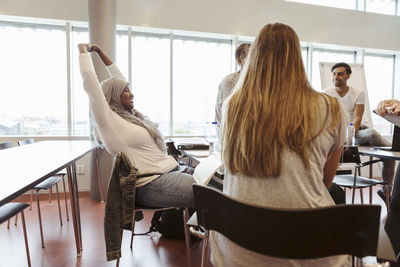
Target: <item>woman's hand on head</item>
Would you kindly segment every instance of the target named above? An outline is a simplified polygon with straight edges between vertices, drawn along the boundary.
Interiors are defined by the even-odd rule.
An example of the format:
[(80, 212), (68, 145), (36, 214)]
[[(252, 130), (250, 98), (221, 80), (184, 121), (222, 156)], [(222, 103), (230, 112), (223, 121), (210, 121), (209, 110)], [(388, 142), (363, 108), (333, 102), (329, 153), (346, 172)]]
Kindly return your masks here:
[(88, 44), (88, 52), (97, 52), (97, 53), (101, 51), (101, 48), (96, 44)]
[(89, 52), (89, 48), (90, 44), (85, 43), (81, 43), (79, 44), (78, 45), (78, 49), (80, 54), (83, 54)]

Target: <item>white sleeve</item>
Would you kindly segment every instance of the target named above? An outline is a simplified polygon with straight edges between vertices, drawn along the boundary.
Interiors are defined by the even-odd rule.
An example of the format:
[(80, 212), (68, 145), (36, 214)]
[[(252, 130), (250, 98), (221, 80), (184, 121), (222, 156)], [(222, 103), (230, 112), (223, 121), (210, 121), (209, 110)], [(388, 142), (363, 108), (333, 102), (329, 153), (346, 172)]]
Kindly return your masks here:
[(356, 101), (355, 102), (356, 106), (358, 104), (363, 104), (364, 106), (365, 102), (365, 92), (362, 90), (357, 97)]
[(119, 138), (116, 125), (116, 119), (115, 115), (109, 106), (105, 98), (100, 84), (95, 73), (93, 65), (91, 58), (89, 54), (80, 54), (79, 59), (80, 65), (80, 69), (82, 77), (84, 90), (85, 90), (88, 96), (89, 100), (89, 105), (93, 115), (93, 117), (100, 132), (101, 138), (105, 144), (108, 151), (114, 154), (121, 151), (120, 142), (118, 142)]
[(112, 64), (108, 66), (107, 65), (107, 69), (111, 77), (116, 77), (120, 78), (124, 80), (126, 80), (122, 73), (117, 66), (118, 65)]

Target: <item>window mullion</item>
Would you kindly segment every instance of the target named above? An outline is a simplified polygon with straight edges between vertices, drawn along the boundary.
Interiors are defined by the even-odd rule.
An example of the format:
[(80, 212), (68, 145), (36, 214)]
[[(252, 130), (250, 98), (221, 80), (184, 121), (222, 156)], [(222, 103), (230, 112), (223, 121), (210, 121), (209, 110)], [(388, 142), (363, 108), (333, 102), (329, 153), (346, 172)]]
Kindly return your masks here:
[(73, 125), (72, 118), (73, 120), (72, 93), (72, 87), (71, 66), (71, 26), (70, 22), (66, 22), (66, 52), (67, 60), (66, 58), (67, 68), (67, 118), (67, 122), (68, 136), (72, 136), (73, 134)]

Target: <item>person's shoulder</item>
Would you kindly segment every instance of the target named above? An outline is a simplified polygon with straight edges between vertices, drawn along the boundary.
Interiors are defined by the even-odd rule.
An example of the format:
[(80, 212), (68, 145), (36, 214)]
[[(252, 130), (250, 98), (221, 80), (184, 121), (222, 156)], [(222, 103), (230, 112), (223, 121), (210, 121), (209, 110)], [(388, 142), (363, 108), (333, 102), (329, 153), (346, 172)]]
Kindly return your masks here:
[(365, 91), (361, 89), (356, 87), (349, 86), (349, 91), (355, 93), (359, 94), (364, 92)]
[(337, 93), (336, 92), (335, 87), (326, 87), (328, 88), (324, 88), (322, 91), (322, 93), (328, 95), (332, 97), (336, 97)]
[(231, 73), (227, 75), (223, 78), (222, 82), (229, 82), (236, 79), (239, 75), (239, 72), (233, 72), (235, 73)]
[(239, 75), (239, 72), (235, 72), (230, 74), (229, 74), (222, 79), (220, 83), (220, 87), (225, 87), (229, 86), (228, 87), (235, 83)]

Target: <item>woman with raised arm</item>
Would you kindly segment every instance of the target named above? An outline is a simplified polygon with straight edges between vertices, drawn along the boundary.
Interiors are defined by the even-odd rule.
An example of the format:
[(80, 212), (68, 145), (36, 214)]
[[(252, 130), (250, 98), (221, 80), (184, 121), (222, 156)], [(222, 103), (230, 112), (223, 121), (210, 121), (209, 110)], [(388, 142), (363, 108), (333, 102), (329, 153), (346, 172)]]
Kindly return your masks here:
[[(328, 190), (336, 171), (345, 139), (345, 126), (348, 119), (336, 99), (313, 90), (307, 78), (303, 63), (299, 40), (294, 30), (285, 24), (276, 23), (264, 26), (252, 45), (243, 70), (232, 95), (225, 103), (223, 108), (222, 129), (223, 159), (225, 166), (224, 192), (236, 199), (251, 205), (279, 208), (309, 208), (335, 205)], [(211, 235), (212, 260), (216, 266), (351, 266), (351, 261), (348, 255), (330, 257), (312, 260), (289, 260), (264, 256), (240, 247), (218, 233)], [(264, 242), (273, 242), (271, 239)]]
[[(159, 173), (158, 174), (143, 178), (139, 178), (136, 185), (136, 200), (139, 204), (151, 207), (166, 207), (173, 206), (194, 208), (192, 185), (195, 181), (192, 175), (193, 169), (186, 167), (180, 167), (174, 159), (166, 154), (166, 147), (162, 135), (155, 124), (150, 121), (141, 113), (134, 108), (133, 95), (130, 84), (125, 79), (113, 61), (95, 44), (78, 44), (80, 54), (79, 58), (81, 74), (83, 79), (84, 88), (89, 98), (89, 104), (102, 141), (109, 152), (114, 155), (119, 152), (123, 152), (127, 156), (134, 167), (138, 169), (139, 174)], [(111, 77), (99, 83), (95, 73), (92, 61), (88, 51), (97, 53), (105, 65)]]

